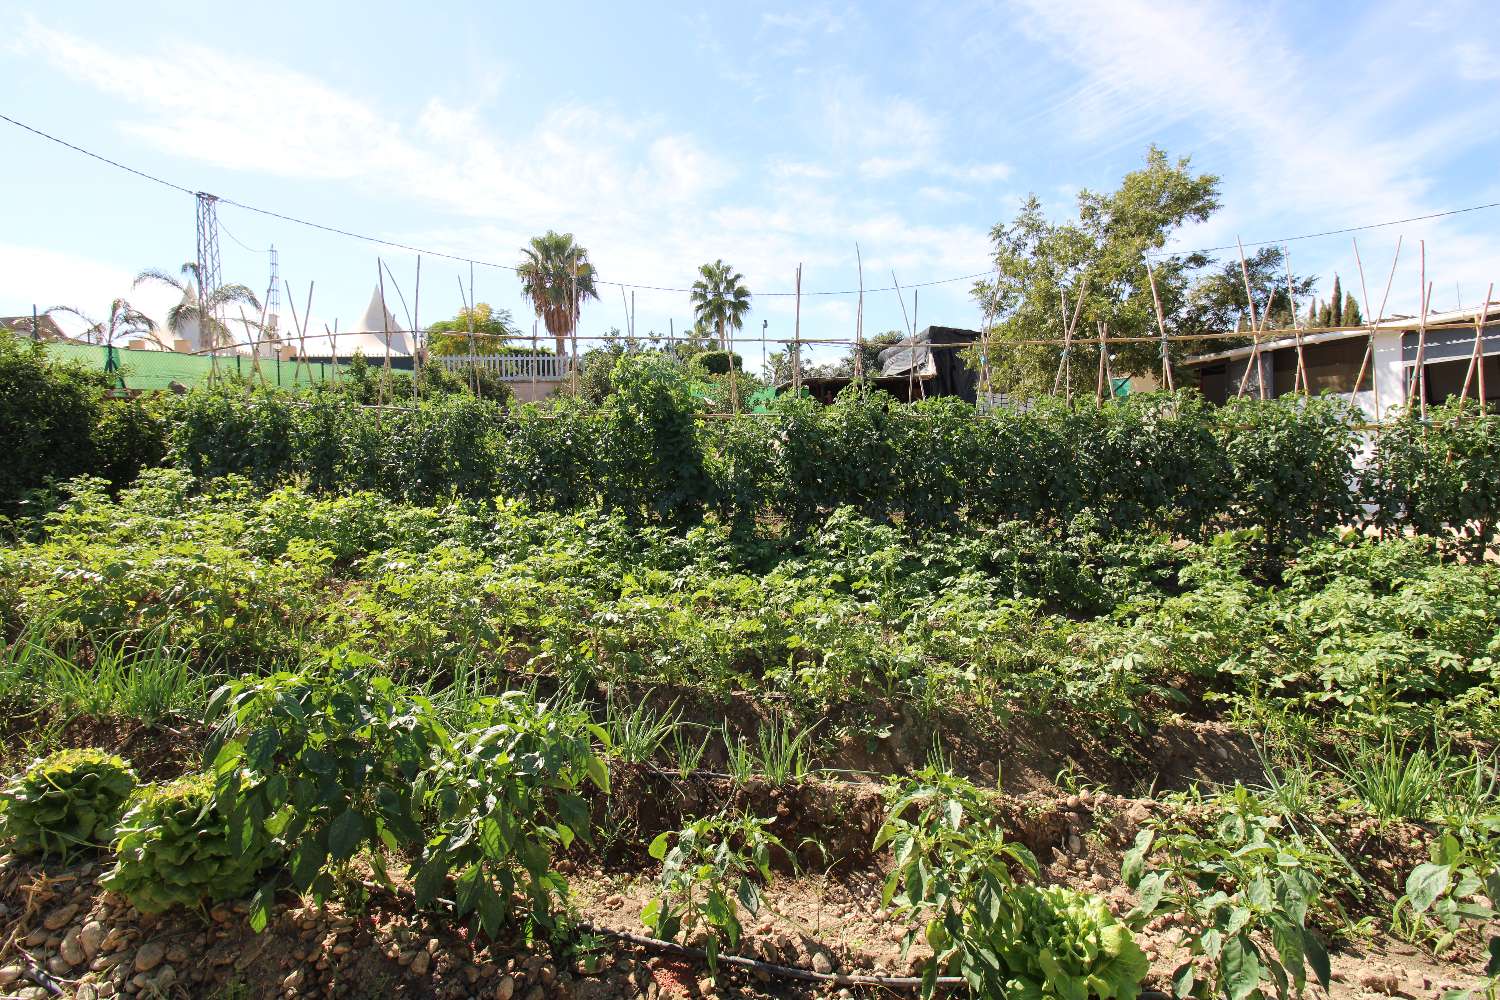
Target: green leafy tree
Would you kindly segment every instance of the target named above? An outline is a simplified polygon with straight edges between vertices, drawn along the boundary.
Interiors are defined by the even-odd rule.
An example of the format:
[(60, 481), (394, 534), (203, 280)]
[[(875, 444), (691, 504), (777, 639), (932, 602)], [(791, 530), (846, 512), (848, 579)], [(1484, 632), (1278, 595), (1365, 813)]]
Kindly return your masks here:
[(739, 330), (750, 307), (751, 294), (744, 284), (743, 276), (722, 260), (700, 266), (700, 278), (693, 283), (690, 297), (694, 307), (696, 321), (702, 327), (713, 327), (721, 350), (729, 350), (728, 331)]
[[(1080, 191), (1077, 219), (1056, 223), (1046, 216), (1039, 198), (1029, 197), (1013, 221), (993, 228), (997, 281), (976, 283), (974, 294), (995, 319), (992, 365), (995, 388), (1024, 396), (1050, 392), (1061, 348), (1007, 342), (1061, 338), (1065, 324), (1063, 296), (1069, 315), (1086, 278), (1087, 285), (1077, 333), (1092, 339), (1098, 323), (1107, 323), (1112, 336), (1148, 336), (1156, 331), (1154, 307), (1145, 261), (1149, 252), (1164, 313), (1175, 318), (1186, 302), (1191, 272), (1209, 263), (1203, 256), (1162, 253), (1170, 237), (1185, 223), (1206, 220), (1219, 206), (1217, 176), (1193, 173), (1186, 157), (1173, 162), (1155, 145), (1148, 152), (1145, 166), (1127, 174), (1114, 192)], [(1159, 347), (1149, 343), (1120, 345), (1112, 363), (1117, 374), (1152, 370), (1158, 363)], [(1093, 386), (1093, 368), (1081, 349), (1073, 354), (1072, 377), (1080, 385)]]
[(453, 356), (474, 353), (494, 353), (509, 339), (520, 335), (509, 309), (494, 309), (489, 303), (479, 302), (471, 309), (462, 307), (454, 318), (433, 323), (427, 329), (431, 353), (438, 355)]
[(517, 269), (523, 295), (532, 305), (550, 334), (555, 338), (558, 356), (566, 353), (565, 339), (573, 334), (583, 301), (590, 298), (598, 299), (596, 270), (588, 258), (588, 251), (577, 244), (572, 233), (559, 234), (550, 229), (545, 235), (531, 238), (529, 246), (522, 248), (522, 259)]
[(184, 295), (184, 300), (170, 307), (166, 315), (167, 327), (176, 336), (196, 324), (206, 345), (214, 347), (233, 346), (234, 337), (220, 318), (230, 305), (244, 305), (259, 311), (261, 305), (254, 293), (244, 284), (224, 284), (205, 296), (201, 292), (202, 284), (197, 263), (187, 262), (180, 267), (180, 278), (162, 270), (152, 269), (141, 272), (134, 281), (133, 287), (152, 282), (173, 288)]
[[(1175, 318), (1170, 332), (1177, 335), (1216, 334), (1241, 329), (1245, 332), (1244, 343), (1251, 341), (1251, 313), (1246, 299), (1245, 280), (1247, 274), (1255, 304), (1257, 320), (1268, 324), (1272, 328), (1287, 328), (1294, 324), (1295, 303), (1288, 298), (1285, 257), (1281, 247), (1267, 246), (1247, 256), (1243, 271), (1238, 256), (1201, 275), (1190, 287), (1184, 307)], [(1219, 341), (1174, 345), (1174, 349), (1188, 354), (1237, 346), (1238, 341)], [(1317, 277), (1292, 275), (1291, 283), (1296, 300), (1311, 295)]]

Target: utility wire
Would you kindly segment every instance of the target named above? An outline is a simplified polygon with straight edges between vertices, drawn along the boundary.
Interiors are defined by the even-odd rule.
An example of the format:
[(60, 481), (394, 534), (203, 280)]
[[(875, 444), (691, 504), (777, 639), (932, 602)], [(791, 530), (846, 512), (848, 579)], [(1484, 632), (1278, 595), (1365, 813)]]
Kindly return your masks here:
[[(401, 243), (320, 223), (221, 197), (219, 203), (298, 225), (378, 245), (443, 259), (515, 272), (516, 266)], [(1243, 243), (1246, 247), (1266, 246), (1353, 233), (1452, 216), (1500, 207), (1499, 201), (1412, 217), (1318, 232)], [(1, 114), (0, 119), (37, 136), (141, 178), (195, 197), (199, 193), (184, 186), (124, 164)], [(692, 288), (650, 285), (599, 279), (596, 283), (622, 288), (687, 294)], [(908, 284), (907, 288), (928, 287), (984, 278), (993, 272), (991, 268), (975, 273)], [(896, 285), (882, 287), (800, 292), (804, 296), (839, 296), (865, 294), (896, 290)], [(1149, 252), (1149, 256), (1166, 256), (1182, 254), (1206, 254), (1236, 249), (1240, 244), (1186, 250)], [(755, 292), (759, 297), (791, 297), (799, 294), (794, 291)], [(247, 250), (253, 250), (230, 233), (231, 238)]]

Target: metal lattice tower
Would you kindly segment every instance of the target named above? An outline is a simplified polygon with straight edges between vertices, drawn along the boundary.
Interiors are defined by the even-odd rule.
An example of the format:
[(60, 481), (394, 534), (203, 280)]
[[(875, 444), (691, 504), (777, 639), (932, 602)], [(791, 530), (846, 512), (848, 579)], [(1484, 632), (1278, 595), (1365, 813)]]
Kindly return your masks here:
[(263, 334), (274, 343), (279, 343), (278, 320), (281, 301), (278, 256), (277, 249), (273, 245), (269, 248), (270, 266), (269, 282), (266, 298), (266, 320)]
[(217, 197), (205, 192), (197, 192), (197, 260), (200, 314), (200, 329), (209, 336), (212, 349), (210, 353), (216, 368), (220, 335), (224, 327), (219, 308), (214, 303), (215, 293), (222, 283), (216, 208)]

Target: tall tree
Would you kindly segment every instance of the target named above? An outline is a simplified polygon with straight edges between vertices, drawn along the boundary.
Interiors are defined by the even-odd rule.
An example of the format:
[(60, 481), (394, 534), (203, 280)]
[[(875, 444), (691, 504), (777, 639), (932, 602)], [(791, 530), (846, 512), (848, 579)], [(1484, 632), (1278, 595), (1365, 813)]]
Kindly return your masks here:
[(1364, 321), (1357, 301), (1351, 292), (1345, 294), (1341, 325), (1353, 327), (1362, 325)]
[(133, 283), (133, 288), (149, 282), (167, 285), (182, 294), (183, 298), (169, 309), (166, 315), (167, 326), (174, 336), (180, 336), (194, 325), (198, 328), (203, 346), (214, 349), (233, 346), (234, 338), (227, 326), (220, 318), (229, 306), (244, 304), (255, 310), (260, 310), (260, 303), (251, 289), (241, 284), (223, 285), (204, 296), (197, 263), (187, 262), (179, 268), (180, 277), (161, 270), (151, 269), (141, 272)]
[(470, 330), (479, 338), (471, 342), (478, 353), (493, 353), (509, 339), (518, 336), (519, 332), (508, 309), (493, 309), (489, 303), (479, 302), (472, 309), (462, 308), (454, 318), (433, 323), (427, 328), (428, 340), (431, 352), (436, 355), (463, 355), (471, 352)]
[[(1144, 259), (1150, 253), (1157, 289), (1166, 316), (1175, 316), (1185, 302), (1191, 272), (1208, 264), (1207, 257), (1163, 253), (1168, 240), (1184, 223), (1206, 220), (1219, 206), (1217, 176), (1193, 173), (1186, 157), (1172, 163), (1161, 149), (1151, 146), (1143, 168), (1127, 173), (1118, 189), (1107, 194), (1084, 190), (1077, 197), (1077, 219), (1059, 223), (1048, 220), (1037, 197), (1029, 197), (1012, 223), (993, 227), (998, 281), (977, 283), (974, 294), (993, 317), (992, 379), (997, 389), (1024, 396), (1049, 392), (1058, 366), (1060, 348), (1004, 342), (1060, 338), (1086, 280), (1086, 290), (1077, 330), (1078, 337), (1093, 340), (1098, 323), (1106, 323), (1114, 336), (1148, 336), (1155, 333), (1155, 311)], [(1122, 345), (1112, 356), (1116, 374), (1150, 371), (1158, 365), (1159, 347), (1147, 343)], [(1080, 385), (1092, 385), (1095, 353), (1079, 346), (1070, 369)]]
[(566, 353), (565, 340), (574, 333), (576, 320), (586, 299), (598, 299), (595, 270), (588, 258), (588, 251), (577, 244), (572, 233), (560, 234), (550, 230), (545, 235), (532, 238), (528, 246), (522, 249), (522, 259), (517, 269), (523, 295), (532, 305), (550, 334), (555, 337), (559, 357)]
[(1343, 295), (1339, 276), (1335, 273), (1330, 301), (1331, 313), (1331, 326), (1338, 327), (1343, 326)]
[(721, 351), (729, 349), (728, 330), (740, 330), (750, 307), (751, 294), (743, 282), (743, 276), (721, 260), (701, 265), (699, 270), (700, 278), (694, 282), (690, 295), (696, 322), (701, 325), (714, 327)]
[[(1288, 328), (1294, 324), (1295, 304), (1288, 301), (1286, 267), (1282, 248), (1268, 245), (1247, 256), (1243, 270), (1238, 255), (1203, 273), (1190, 286), (1183, 309), (1174, 317), (1171, 332), (1177, 335), (1220, 334), (1242, 329), (1248, 342), (1251, 335), (1251, 316), (1245, 292), (1245, 278), (1248, 274), (1257, 320), (1272, 328)], [(1173, 347), (1189, 353), (1235, 346), (1237, 342), (1221, 340), (1183, 343)], [(1297, 300), (1311, 295), (1316, 283), (1316, 277), (1292, 275), (1292, 289)]]

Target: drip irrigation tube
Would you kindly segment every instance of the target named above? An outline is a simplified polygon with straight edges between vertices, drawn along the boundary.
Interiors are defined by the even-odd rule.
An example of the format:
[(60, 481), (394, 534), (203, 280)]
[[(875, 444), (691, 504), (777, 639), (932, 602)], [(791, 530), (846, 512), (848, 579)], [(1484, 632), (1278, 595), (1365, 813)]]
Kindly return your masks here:
[[(768, 974), (784, 978), (843, 986), (869, 986), (896, 989), (919, 989), (924, 981), (921, 977), (896, 977), (818, 972), (798, 967), (781, 965), (735, 955), (719, 955), (717, 960), (719, 964)], [(701, 949), (633, 933), (581, 922), (578, 926), (583, 930), (604, 935), (654, 950), (702, 961), (706, 961), (706, 953)], [(963, 986), (967, 982), (961, 977), (937, 977), (937, 985), (948, 987)]]
[[(920, 989), (924, 978), (831, 973), (821, 973), (798, 967), (781, 965), (733, 955), (719, 955), (717, 961), (721, 964), (789, 979), (843, 986), (862, 986), (905, 990)], [(650, 949), (706, 962), (707, 956), (703, 950), (647, 936), (582, 922), (578, 926), (583, 930), (607, 936)], [(965, 986), (967, 982), (963, 977), (941, 976), (936, 978), (936, 986), (952, 988)], [(1138, 1000), (1172, 1000), (1167, 993), (1153, 990), (1141, 990)]]

